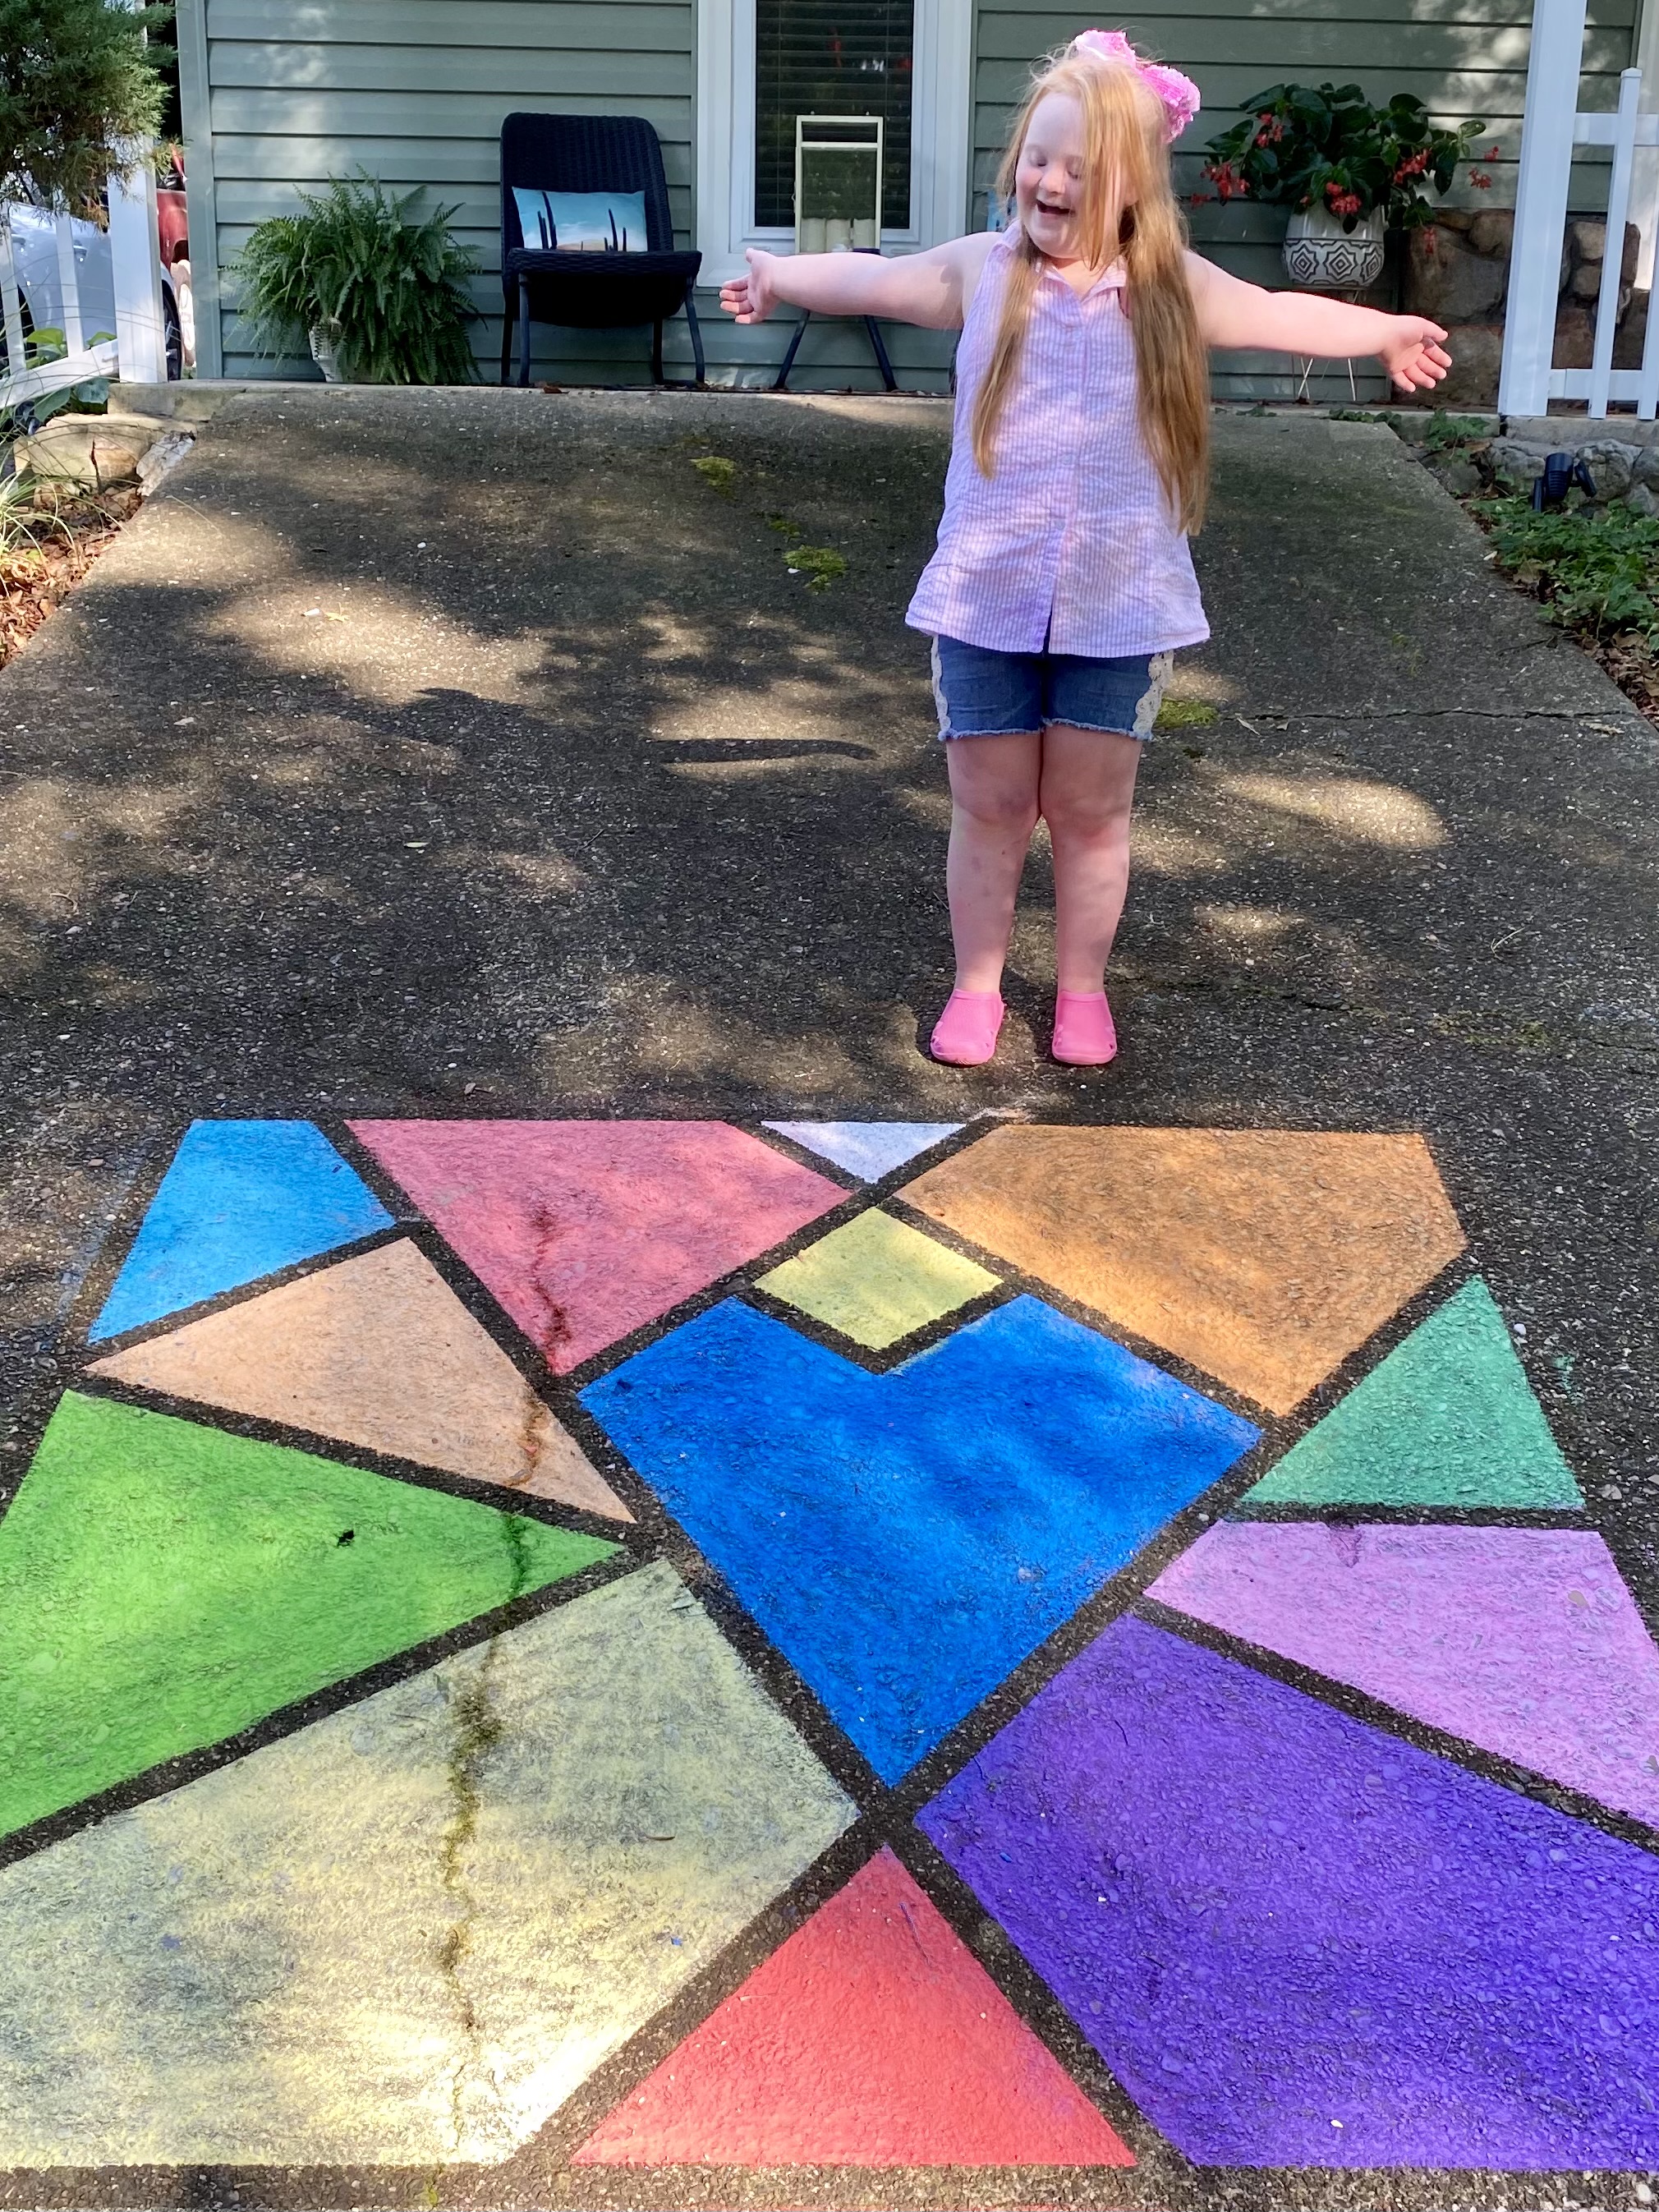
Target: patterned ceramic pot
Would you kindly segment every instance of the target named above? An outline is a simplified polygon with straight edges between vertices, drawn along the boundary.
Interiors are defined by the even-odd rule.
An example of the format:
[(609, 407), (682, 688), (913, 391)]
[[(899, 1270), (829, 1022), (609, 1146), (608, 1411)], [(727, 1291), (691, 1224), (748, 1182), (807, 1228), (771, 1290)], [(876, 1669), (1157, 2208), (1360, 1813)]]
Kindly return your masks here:
[(1292, 284), (1301, 289), (1360, 291), (1373, 284), (1382, 271), (1384, 258), (1384, 216), (1380, 210), (1358, 221), (1351, 232), (1344, 229), (1341, 219), (1322, 209), (1312, 209), (1290, 216), (1282, 251), (1283, 264)]
[(310, 349), (313, 360), (321, 371), (325, 382), (333, 383), (346, 380), (337, 360), (336, 341), (338, 324), (327, 326), (320, 325), (312, 328), (307, 334)]

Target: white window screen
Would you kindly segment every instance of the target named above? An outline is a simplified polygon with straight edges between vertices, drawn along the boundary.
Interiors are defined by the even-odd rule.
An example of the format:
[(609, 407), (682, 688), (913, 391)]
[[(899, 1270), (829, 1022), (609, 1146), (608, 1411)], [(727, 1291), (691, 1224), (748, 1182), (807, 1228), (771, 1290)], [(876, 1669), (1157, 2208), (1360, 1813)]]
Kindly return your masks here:
[(910, 228), (911, 131), (914, 0), (756, 0), (756, 227), (793, 228), (796, 116), (801, 114), (880, 114), (886, 126), (882, 222), (887, 229)]

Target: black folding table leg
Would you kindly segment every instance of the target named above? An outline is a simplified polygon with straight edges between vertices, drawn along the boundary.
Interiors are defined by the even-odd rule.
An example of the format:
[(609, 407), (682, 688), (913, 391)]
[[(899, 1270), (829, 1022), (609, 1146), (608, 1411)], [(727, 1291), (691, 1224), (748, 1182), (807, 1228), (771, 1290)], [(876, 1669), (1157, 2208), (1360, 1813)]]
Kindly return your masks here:
[(800, 345), (806, 325), (811, 319), (811, 309), (803, 310), (777, 374), (773, 388), (775, 392), (782, 392), (787, 389), (787, 380)]
[(520, 387), (527, 387), (530, 382), (531, 360), (531, 321), (527, 279), (520, 277), (519, 294), (519, 310), (520, 327), (520, 368), (518, 382)]
[(515, 301), (512, 295), (508, 294), (504, 301), (500, 380), (503, 387), (507, 384), (510, 372), (512, 342), (515, 321)]
[(651, 371), (653, 384), (659, 386), (664, 383), (663, 356), (663, 321), (659, 319), (653, 324), (651, 360)]
[(699, 323), (694, 302), (692, 284), (688, 282), (684, 304), (694, 355), (696, 384), (700, 388), (706, 384), (706, 363)]
[(862, 318), (875, 353), (885, 389), (890, 392), (897, 390), (896, 377), (876, 319), (871, 315)]

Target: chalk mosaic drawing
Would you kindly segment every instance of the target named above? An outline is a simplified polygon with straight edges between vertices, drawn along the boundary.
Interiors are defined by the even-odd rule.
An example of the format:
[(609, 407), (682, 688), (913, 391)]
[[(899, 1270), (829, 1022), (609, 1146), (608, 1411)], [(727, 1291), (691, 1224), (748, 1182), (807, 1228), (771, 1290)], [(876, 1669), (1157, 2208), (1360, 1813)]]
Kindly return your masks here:
[(514, 2199), (594, 2206), (829, 2203), (940, 2207), (1041, 2204), (1156, 2207), (1274, 2167), (1335, 2212), (1370, 2212), (1378, 2169), (1624, 2174), (1659, 2161), (1659, 1649), (1567, 1465), (1422, 1142), (1413, 1135), (869, 1121), (197, 1121), (88, 1290), (84, 1356), (0, 1516), (0, 2169), (54, 2170), (283, 2167), (406, 2169), (489, 2166)]

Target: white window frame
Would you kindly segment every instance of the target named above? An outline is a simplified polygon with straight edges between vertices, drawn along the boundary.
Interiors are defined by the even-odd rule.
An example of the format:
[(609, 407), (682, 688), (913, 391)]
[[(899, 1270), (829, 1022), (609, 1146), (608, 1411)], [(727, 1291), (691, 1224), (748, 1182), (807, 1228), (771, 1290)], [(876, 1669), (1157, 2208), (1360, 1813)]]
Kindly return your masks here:
[[(753, 222), (756, 137), (756, 0), (697, 0), (696, 243), (703, 256), (699, 283), (717, 286), (743, 271), (744, 248), (756, 245), (777, 252), (793, 251), (793, 228), (757, 228)], [(967, 224), (971, 106), (971, 0), (915, 0), (912, 79), (912, 222), (907, 229), (882, 231), (884, 251), (919, 251), (962, 234)]]

